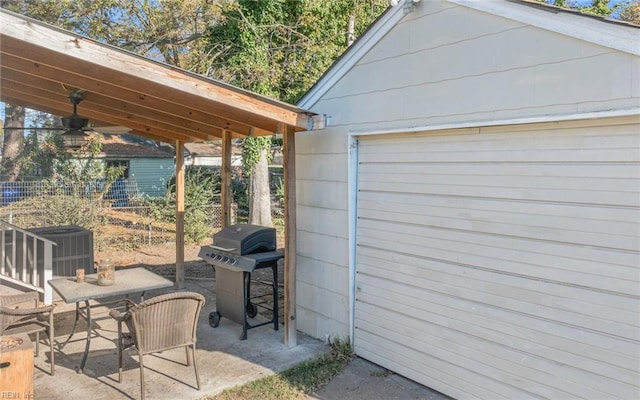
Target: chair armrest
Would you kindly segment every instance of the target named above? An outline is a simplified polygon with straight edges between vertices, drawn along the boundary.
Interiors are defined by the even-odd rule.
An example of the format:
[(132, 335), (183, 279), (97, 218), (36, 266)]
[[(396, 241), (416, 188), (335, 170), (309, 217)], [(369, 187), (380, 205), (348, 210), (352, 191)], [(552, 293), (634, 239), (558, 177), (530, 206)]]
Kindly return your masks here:
[(119, 310), (115, 309), (111, 309), (109, 313), (110, 316), (114, 319), (119, 322), (122, 322), (130, 318), (130, 314), (127, 312), (124, 313)]
[(120, 300), (116, 303), (116, 307), (118, 307), (125, 306), (125, 307), (128, 311), (129, 309), (137, 304), (131, 300), (127, 298)]

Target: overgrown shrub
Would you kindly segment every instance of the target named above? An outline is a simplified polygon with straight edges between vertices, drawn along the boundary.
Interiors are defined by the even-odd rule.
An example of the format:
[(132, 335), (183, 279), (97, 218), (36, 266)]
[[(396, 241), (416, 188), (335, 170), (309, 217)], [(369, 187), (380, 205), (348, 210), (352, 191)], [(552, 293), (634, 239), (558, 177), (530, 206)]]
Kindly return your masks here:
[(21, 226), (47, 226), (76, 225), (91, 230), (107, 222), (99, 204), (89, 199), (66, 195), (50, 196), (45, 195), (28, 198), (13, 205), (20, 208), (38, 210), (36, 213), (16, 214), (13, 219), (14, 224)]
[[(219, 171), (201, 167), (187, 167), (185, 174), (185, 207), (184, 224), (185, 242), (200, 243), (212, 235), (214, 213), (210, 206), (219, 198), (220, 188), (220, 176)], [(167, 222), (175, 222), (176, 197), (175, 192), (175, 175), (168, 184), (167, 195), (163, 198), (153, 198), (148, 201), (155, 219)]]

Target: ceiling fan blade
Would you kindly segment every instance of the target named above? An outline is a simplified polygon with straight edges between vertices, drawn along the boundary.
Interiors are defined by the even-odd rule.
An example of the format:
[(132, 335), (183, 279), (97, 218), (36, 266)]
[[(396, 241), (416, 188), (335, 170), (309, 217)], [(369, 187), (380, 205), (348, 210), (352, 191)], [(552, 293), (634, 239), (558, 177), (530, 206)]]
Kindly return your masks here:
[(26, 130), (43, 131), (62, 130), (66, 130), (66, 128), (62, 127), (2, 127), (0, 129), (9, 130)]
[(91, 130), (96, 132), (110, 134), (123, 134), (128, 133), (132, 130), (130, 128), (123, 126), (104, 126), (100, 127), (92, 127)]

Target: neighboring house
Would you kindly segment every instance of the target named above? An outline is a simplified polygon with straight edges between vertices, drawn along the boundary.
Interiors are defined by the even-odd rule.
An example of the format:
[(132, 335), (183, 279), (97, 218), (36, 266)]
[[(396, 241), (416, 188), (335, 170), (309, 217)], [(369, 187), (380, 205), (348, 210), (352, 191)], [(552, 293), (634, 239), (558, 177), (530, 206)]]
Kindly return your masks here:
[(137, 195), (156, 197), (166, 195), (167, 184), (175, 174), (174, 159), (174, 148), (167, 146), (161, 146), (152, 140), (129, 134), (121, 134), (117, 135), (103, 134), (102, 147), (102, 152), (98, 157), (103, 159), (106, 166), (125, 166), (124, 178), (136, 187)]
[(328, 116), (330, 123), (327, 129), (296, 136), (297, 214), (297, 328), (317, 338), (350, 336), (358, 355), (455, 398), (497, 399), (640, 398), (640, 299), (640, 193), (640, 28), (540, 5), (514, 1), (424, 1), (414, 4), (409, 0), (389, 9), (325, 74), (297, 105)]
[[(197, 166), (220, 167), (222, 158), (222, 147), (220, 144), (208, 143), (185, 143), (184, 148), (184, 162), (186, 166)], [(238, 167), (242, 166), (242, 149), (238, 146), (233, 145), (232, 147), (231, 166)]]

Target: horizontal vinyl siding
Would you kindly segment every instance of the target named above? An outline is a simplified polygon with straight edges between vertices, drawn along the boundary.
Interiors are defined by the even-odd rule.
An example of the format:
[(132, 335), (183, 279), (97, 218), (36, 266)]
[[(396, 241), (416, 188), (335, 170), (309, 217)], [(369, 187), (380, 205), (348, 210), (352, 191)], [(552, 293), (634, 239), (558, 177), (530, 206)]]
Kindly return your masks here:
[(637, 108), (639, 100), (638, 57), (561, 34), (443, 1), (428, 1), (421, 4), (401, 21), (313, 106), (313, 111), (331, 116), (331, 124), (361, 131), (393, 129), (404, 127), (545, 116)]
[(163, 159), (151, 159), (132, 159), (129, 161), (130, 165), (130, 179), (136, 182), (140, 194), (154, 197), (157, 196), (165, 196), (168, 182), (175, 174), (175, 168), (173, 158)]
[(321, 340), (338, 337), (346, 338), (349, 334), (349, 328), (348, 245), (347, 176), (346, 143), (345, 137), (329, 130), (321, 133), (311, 132), (296, 136), (297, 248), (297, 313), (297, 328), (303, 332)]
[(580, 127), (565, 125), (542, 124), (523, 129), (502, 127), (462, 131), (452, 136), (445, 132), (360, 138), (359, 145), (356, 276), (355, 351), (362, 356), (456, 398), (636, 399), (640, 397), (640, 252), (640, 136), (638, 124)]

